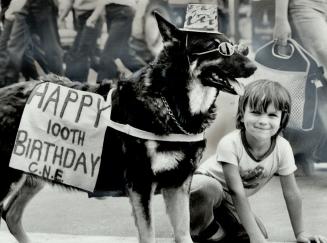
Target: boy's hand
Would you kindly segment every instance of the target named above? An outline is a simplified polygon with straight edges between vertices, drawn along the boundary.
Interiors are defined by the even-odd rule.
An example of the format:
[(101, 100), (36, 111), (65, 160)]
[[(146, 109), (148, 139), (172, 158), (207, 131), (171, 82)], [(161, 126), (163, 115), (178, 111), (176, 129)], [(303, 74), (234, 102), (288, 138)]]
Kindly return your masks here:
[(298, 242), (309, 243), (313, 242), (318, 243), (327, 243), (327, 238), (323, 236), (319, 235), (312, 235), (305, 232), (302, 232), (298, 234), (296, 239), (297, 241)]

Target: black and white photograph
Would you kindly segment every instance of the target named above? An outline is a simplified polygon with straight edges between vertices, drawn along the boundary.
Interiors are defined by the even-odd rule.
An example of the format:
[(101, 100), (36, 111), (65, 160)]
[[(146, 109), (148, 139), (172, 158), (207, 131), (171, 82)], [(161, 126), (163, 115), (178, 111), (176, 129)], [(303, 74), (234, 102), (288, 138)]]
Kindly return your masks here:
[(296, 243), (327, 243), (327, 90), (327, 0), (0, 0), (0, 243)]

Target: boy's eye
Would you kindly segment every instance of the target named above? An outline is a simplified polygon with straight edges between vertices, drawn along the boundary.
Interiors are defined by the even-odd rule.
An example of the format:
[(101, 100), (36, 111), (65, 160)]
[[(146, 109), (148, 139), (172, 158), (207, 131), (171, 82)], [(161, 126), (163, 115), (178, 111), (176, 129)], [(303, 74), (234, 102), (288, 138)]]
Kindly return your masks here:
[(258, 115), (262, 113), (260, 111), (256, 111), (254, 110), (250, 112), (253, 114), (257, 114)]
[(279, 112), (270, 112), (272, 113), (268, 113), (268, 116), (272, 117), (277, 118), (281, 115)]

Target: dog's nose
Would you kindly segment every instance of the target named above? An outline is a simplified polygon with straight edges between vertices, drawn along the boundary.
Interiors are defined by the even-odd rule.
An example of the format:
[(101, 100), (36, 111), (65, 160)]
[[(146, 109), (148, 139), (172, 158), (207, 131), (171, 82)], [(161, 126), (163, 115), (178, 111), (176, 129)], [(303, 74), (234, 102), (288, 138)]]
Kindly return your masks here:
[(250, 61), (246, 63), (245, 62), (244, 68), (248, 74), (249, 75), (251, 75), (256, 71), (257, 67), (254, 62)]

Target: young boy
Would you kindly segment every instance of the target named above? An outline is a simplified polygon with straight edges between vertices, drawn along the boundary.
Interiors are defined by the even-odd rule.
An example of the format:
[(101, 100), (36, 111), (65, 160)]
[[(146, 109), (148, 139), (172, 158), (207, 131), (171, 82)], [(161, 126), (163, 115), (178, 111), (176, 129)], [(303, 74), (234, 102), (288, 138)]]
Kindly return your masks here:
[(288, 141), (279, 135), (282, 129), (286, 127), (290, 116), (291, 100), (288, 91), (276, 82), (265, 80), (258, 80), (246, 86), (245, 92), (239, 101), (236, 125), (237, 129), (223, 137), (218, 145), (216, 154), (201, 164), (195, 173), (191, 186), (190, 212), (191, 216), (191, 233), (195, 242), (247, 242), (256, 243), (267, 242), (264, 229), (253, 214), (247, 197), (259, 191), (272, 178), (275, 173), (279, 173), (283, 193), (296, 240), (300, 242), (310, 242), (310, 240), (325, 243), (327, 239), (322, 236), (314, 236), (305, 232), (302, 216), (301, 199), (300, 193), (295, 180), (294, 173), (296, 167), (292, 150)]

